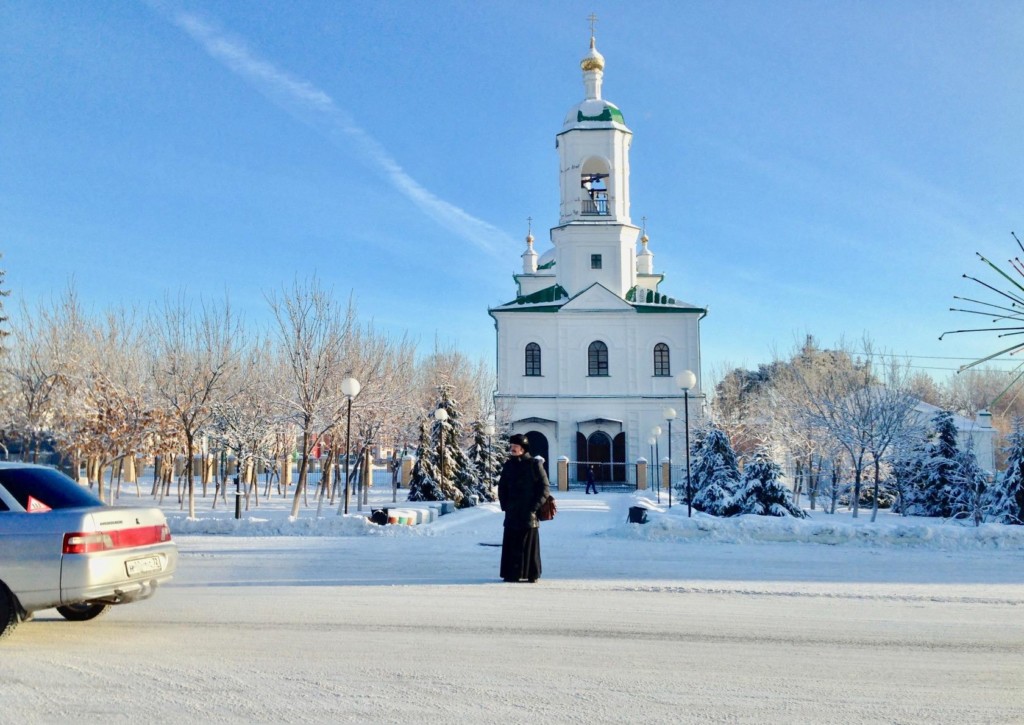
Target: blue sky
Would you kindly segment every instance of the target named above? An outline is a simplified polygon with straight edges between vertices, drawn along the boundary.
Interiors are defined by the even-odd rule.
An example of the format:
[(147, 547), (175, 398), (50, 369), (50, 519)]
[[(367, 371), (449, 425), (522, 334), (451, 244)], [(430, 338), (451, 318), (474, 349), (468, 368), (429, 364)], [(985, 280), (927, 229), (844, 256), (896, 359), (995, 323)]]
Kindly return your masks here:
[(1001, 261), (1018, 252), (1009, 232), (1024, 232), (1024, 16), (1019, 3), (869, 2), (516, 2), (46, 2), (7, 0), (0, 9), (0, 242), (12, 314), (19, 298), (38, 299), (60, 292), (72, 277), (86, 305), (158, 303), (166, 293), (224, 294), (255, 323), (269, 321), (264, 294), (302, 275), (317, 274), (384, 331), (456, 346), (474, 358), (493, 359), (494, 330), (486, 309), (512, 299), (529, 216), (542, 253), (559, 208), (554, 139), (567, 109), (584, 97), (578, 62), (588, 47), (588, 14), (598, 13), (597, 44), (606, 61), (604, 96), (619, 106), (635, 136), (631, 152), (632, 220), (646, 216), (656, 270), (666, 275), (663, 291), (711, 310), (702, 327), (704, 373), (723, 364), (755, 366), (810, 333), (826, 344), (867, 334), (886, 352), (911, 355), (920, 368), (949, 368), (1007, 346), (990, 335), (937, 339), (943, 330), (979, 326), (977, 317), (948, 312), (955, 295), (982, 295), (960, 275), (984, 273), (973, 252)]

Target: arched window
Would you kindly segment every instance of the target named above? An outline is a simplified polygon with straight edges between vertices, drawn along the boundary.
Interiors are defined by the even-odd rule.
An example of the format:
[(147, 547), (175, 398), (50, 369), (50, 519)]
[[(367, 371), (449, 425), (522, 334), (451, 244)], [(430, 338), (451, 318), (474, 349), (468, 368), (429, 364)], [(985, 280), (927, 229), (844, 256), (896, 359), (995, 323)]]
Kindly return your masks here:
[(525, 349), (525, 376), (541, 376), (541, 347), (536, 343), (530, 342)]
[(608, 376), (609, 372), (608, 367), (608, 349), (605, 343), (598, 341), (594, 341), (589, 345), (588, 352), (588, 376)]
[(670, 376), (670, 356), (669, 347), (664, 343), (657, 343), (654, 348), (654, 376), (661, 377), (665, 377)]

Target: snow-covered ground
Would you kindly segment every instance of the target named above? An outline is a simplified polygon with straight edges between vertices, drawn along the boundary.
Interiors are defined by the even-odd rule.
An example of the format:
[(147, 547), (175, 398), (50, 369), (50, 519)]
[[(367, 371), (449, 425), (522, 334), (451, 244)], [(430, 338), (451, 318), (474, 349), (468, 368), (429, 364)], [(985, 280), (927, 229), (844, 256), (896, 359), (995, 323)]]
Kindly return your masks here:
[[(585, 494), (559, 493), (559, 516), (542, 526), (544, 577), (536, 584), (503, 584), (497, 577), (502, 515), (493, 504), (456, 512), (427, 525), (378, 527), (357, 515), (316, 517), (306, 508), (296, 522), (288, 520), (288, 501), (274, 498), (235, 521), (232, 506), (199, 499), (196, 521), (186, 520), (173, 500), (165, 507), (182, 554), (178, 577), (149, 601), (116, 608), (94, 623), (72, 624), (44, 611), (0, 646), (0, 721), (53, 722), (70, 719), (335, 722), (1024, 722), (1024, 534), (1019, 527), (971, 526), (879, 514), (879, 522), (817, 512), (807, 521), (754, 518), (715, 520), (629, 494)], [(652, 510), (645, 525), (626, 523), (628, 506), (641, 504)], [(370, 506), (389, 504), (391, 491), (374, 489)]]

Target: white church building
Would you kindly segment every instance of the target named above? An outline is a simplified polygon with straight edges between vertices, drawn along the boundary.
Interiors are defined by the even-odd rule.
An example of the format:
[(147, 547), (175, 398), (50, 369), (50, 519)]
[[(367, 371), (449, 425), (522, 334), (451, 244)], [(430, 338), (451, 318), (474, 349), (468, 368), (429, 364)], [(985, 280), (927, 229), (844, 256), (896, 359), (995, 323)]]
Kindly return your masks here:
[[(638, 458), (649, 458), (653, 428), (661, 426), (660, 456), (667, 454), (667, 415), (676, 414), (672, 432), (678, 460), (683, 458), (684, 386), (686, 382), (691, 428), (701, 410), (700, 320), (708, 313), (704, 307), (684, 302), (660, 289), (664, 276), (655, 270), (647, 236), (631, 220), (629, 152), (633, 137), (618, 107), (601, 97), (604, 61), (591, 36), (590, 50), (581, 62), (585, 99), (570, 108), (556, 140), (559, 162), (559, 224), (550, 230), (551, 249), (538, 256), (532, 234), (527, 236), (514, 300), (489, 309), (497, 332), (497, 375), (496, 406), (513, 431), (528, 436), (532, 453), (552, 462), (560, 458), (594, 464), (597, 481), (627, 481)], [(570, 465), (570, 478), (584, 476)]]

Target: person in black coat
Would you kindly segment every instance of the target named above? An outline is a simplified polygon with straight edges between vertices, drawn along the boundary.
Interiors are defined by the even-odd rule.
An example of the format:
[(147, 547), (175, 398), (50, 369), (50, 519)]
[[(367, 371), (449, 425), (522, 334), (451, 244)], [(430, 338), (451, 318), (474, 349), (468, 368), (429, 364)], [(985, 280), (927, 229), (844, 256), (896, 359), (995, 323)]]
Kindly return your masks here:
[(505, 514), (500, 573), (505, 582), (517, 582), (525, 579), (532, 583), (541, 577), (541, 560), (537, 511), (550, 495), (550, 485), (541, 461), (530, 456), (526, 437), (516, 434), (510, 437), (510, 458), (504, 463), (498, 484), (498, 496), (501, 509)]

